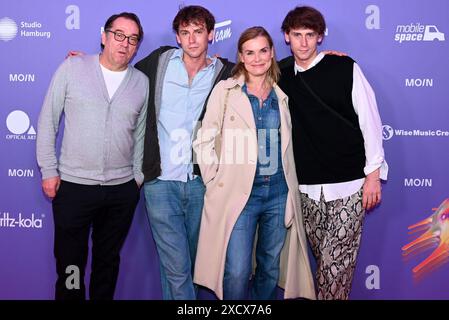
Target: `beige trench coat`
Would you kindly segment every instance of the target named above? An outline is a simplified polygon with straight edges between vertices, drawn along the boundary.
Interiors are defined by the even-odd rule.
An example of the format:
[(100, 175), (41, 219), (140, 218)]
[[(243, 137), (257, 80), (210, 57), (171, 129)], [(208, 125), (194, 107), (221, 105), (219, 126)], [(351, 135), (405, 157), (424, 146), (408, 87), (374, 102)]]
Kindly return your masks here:
[[(251, 105), (249, 99), (241, 89), (244, 83), (243, 76), (238, 79), (232, 78), (219, 82), (213, 90), (209, 99), (206, 113), (193, 145), (206, 189), (195, 267), (194, 282), (213, 290), (219, 299), (223, 299), (223, 278), (227, 246), (232, 230), (250, 195), (256, 170), (257, 154), (257, 143), (256, 128)], [(281, 125), (281, 142), (283, 169), (289, 189), (285, 215), (285, 224), (288, 228), (288, 233), (281, 257), (281, 275), (280, 284), (285, 290), (285, 298), (295, 298), (300, 297), (315, 299), (314, 285), (307, 250), (307, 245), (301, 209), (291, 138), (291, 122), (287, 97), (276, 84), (274, 88), (279, 102)], [(221, 153), (219, 159), (215, 151), (216, 139), (221, 131)], [(228, 100), (222, 130), (220, 131), (224, 109), (224, 100)], [(238, 137), (245, 137), (239, 146)], [(229, 89), (228, 99), (224, 98)]]

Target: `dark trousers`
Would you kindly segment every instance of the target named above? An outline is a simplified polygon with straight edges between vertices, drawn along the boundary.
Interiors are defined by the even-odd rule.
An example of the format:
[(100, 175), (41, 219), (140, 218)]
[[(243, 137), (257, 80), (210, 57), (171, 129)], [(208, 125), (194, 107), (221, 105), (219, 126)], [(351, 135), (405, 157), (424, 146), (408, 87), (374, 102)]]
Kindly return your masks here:
[(55, 295), (55, 300), (85, 300), (85, 294), (84, 277), (88, 254), (88, 243), (90, 230), (92, 227), (92, 261), (89, 291), (89, 299), (94, 300), (112, 300), (113, 298), (119, 270), (120, 256), (120, 251), (127, 236), (140, 195), (140, 191), (134, 179), (126, 183), (113, 186), (83, 185), (62, 181), (59, 189), (53, 201), (53, 213), (55, 230), (54, 239), (54, 250), (58, 278), (56, 282)]

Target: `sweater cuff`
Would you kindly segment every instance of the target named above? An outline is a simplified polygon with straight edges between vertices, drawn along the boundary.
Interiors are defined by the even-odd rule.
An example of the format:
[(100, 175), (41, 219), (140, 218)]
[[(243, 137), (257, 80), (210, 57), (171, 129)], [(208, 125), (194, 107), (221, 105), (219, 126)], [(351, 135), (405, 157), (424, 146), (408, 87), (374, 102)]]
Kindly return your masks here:
[(58, 170), (56, 169), (41, 169), (42, 180), (48, 179), (54, 177), (58, 177), (59, 175)]
[(134, 178), (136, 182), (139, 186), (141, 186), (144, 180), (144, 176), (142, 172), (134, 172)]

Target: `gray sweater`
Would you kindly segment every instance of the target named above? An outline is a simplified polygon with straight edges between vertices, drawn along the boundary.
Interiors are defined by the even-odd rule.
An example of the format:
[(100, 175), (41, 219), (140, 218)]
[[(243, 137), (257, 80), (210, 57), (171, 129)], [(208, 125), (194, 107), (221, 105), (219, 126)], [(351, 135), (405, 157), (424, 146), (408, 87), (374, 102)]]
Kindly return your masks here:
[[(60, 176), (62, 180), (87, 185), (114, 185), (124, 183), (134, 178), (139, 184), (143, 182), (142, 164), (146, 114), (149, 89), (148, 77), (130, 65), (125, 77), (112, 98), (110, 99), (100, 66), (98, 55), (67, 58), (60, 66), (54, 75), (49, 88), (39, 117), (36, 147), (37, 159), (43, 179)], [(64, 130), (59, 162), (56, 153), (56, 138), (62, 113), (64, 113)]]

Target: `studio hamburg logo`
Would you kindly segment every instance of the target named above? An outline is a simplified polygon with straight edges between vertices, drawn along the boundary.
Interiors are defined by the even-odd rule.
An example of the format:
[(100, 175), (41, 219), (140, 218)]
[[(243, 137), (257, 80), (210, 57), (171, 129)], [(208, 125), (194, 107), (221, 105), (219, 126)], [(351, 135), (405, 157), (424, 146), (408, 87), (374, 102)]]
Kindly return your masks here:
[(17, 34), (18, 30), (18, 27), (15, 21), (7, 17), (3, 17), (5, 18), (0, 18), (0, 40), (5, 41), (9, 41), (15, 38)]
[(8, 129), (10, 133), (6, 135), (6, 140), (36, 140), (36, 132), (34, 128), (31, 124), (30, 119), (24, 111), (20, 110), (14, 110), (7, 116), (6, 123)]
[(449, 198), (447, 198), (438, 207), (433, 209), (434, 213), (427, 218), (408, 227), (410, 234), (421, 232), (423, 233), (414, 240), (402, 247), (403, 254), (405, 257), (410, 255), (414, 256), (434, 247), (434, 251), (423, 261), (413, 268), (413, 276), (416, 278), (421, 278), (444, 264), (448, 262), (449, 254)]

